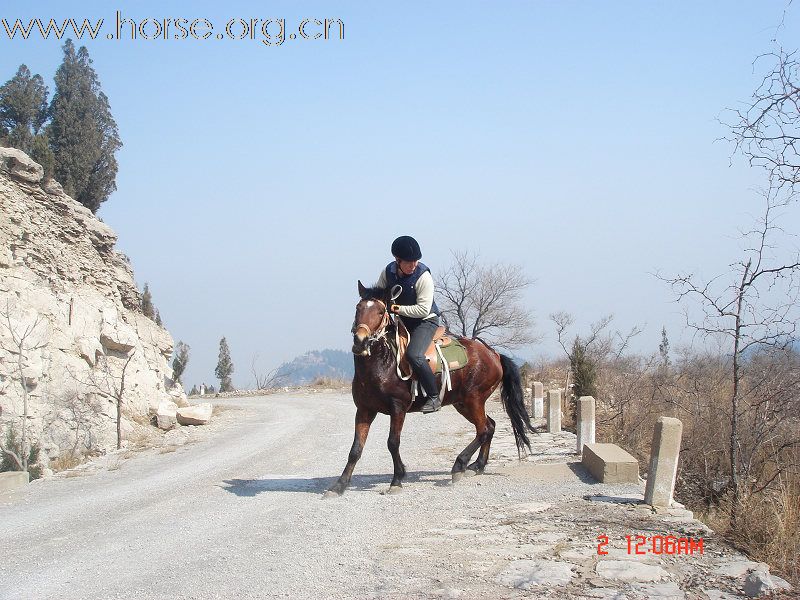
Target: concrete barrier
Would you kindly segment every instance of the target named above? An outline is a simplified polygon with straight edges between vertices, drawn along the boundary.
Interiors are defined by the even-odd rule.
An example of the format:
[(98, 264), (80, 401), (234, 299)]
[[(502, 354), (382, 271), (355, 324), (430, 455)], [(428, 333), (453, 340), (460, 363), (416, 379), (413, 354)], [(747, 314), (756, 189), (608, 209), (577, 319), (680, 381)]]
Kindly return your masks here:
[(548, 390), (547, 423), (547, 430), (551, 433), (557, 433), (561, 432), (561, 406), (562, 390)]
[(543, 382), (534, 382), (533, 385), (533, 401), (532, 399), (533, 408), (532, 412), (535, 419), (540, 419), (544, 418), (544, 399)]
[(577, 406), (577, 423), (576, 430), (577, 446), (576, 453), (581, 455), (585, 444), (591, 444), (595, 443), (595, 399), (591, 396), (583, 396), (578, 399)]
[(603, 483), (638, 483), (638, 461), (631, 455), (617, 445), (608, 443), (586, 443), (583, 448), (582, 464), (594, 478)]
[(26, 486), (29, 482), (29, 473), (26, 471), (12, 471), (10, 472), (6, 472), (0, 473), (0, 492), (11, 491)]
[(645, 503), (655, 506), (667, 507), (671, 504), (676, 478), (682, 434), (682, 423), (679, 419), (668, 417), (660, 417), (656, 423), (652, 439), (651, 454), (644, 498)]

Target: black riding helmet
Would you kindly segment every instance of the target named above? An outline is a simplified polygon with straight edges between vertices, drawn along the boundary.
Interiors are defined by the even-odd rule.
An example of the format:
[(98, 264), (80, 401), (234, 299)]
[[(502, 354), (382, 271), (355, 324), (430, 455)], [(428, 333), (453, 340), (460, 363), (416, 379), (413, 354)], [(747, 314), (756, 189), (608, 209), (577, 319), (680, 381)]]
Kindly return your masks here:
[(391, 248), (392, 255), (402, 260), (409, 261), (416, 261), (421, 259), (422, 255), (420, 247), (418, 243), (413, 237), (407, 236), (400, 236), (393, 241)]

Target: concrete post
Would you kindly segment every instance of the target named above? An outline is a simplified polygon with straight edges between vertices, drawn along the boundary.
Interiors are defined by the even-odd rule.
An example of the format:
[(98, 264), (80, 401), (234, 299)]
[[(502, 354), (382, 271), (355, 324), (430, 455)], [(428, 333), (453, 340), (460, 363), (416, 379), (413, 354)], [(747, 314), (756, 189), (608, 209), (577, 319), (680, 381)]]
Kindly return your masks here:
[(548, 432), (553, 433), (557, 433), (561, 432), (561, 404), (562, 390), (548, 390), (547, 424)]
[(682, 433), (682, 423), (679, 419), (668, 417), (660, 417), (656, 423), (653, 434), (650, 460), (645, 492), (644, 502), (653, 506), (669, 507), (672, 499), (676, 477)]
[(577, 425), (576, 429), (577, 435), (577, 454), (582, 455), (584, 444), (591, 444), (595, 443), (595, 399), (591, 396), (583, 396), (578, 399), (577, 408)]
[(533, 406), (533, 419), (539, 419), (544, 418), (544, 395), (542, 382), (533, 382), (533, 398), (532, 402)]

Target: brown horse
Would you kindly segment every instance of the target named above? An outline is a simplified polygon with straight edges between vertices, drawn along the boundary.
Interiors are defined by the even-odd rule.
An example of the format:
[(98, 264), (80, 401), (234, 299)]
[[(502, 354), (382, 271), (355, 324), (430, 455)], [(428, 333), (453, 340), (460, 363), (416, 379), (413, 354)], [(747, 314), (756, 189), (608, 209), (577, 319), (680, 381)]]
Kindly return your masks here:
[[(378, 413), (388, 414), (391, 420), (388, 447), (394, 463), (394, 473), (389, 492), (399, 491), (406, 472), (399, 453), (400, 437), (406, 414), (419, 411), (424, 402), (422, 398), (412, 399), (410, 381), (404, 381), (397, 374), (395, 354), (386, 337), (394, 334), (394, 325), (387, 307), (391, 302), (390, 291), (378, 288), (368, 289), (358, 282), (360, 299), (358, 303), (352, 330), (355, 373), (352, 385), (352, 395), (356, 407), (354, 439), (345, 469), (335, 484), (326, 492), (325, 496), (341, 495), (349, 485), (355, 465), (361, 455), (371, 424)], [(476, 427), (476, 437), (457, 457), (451, 471), (453, 482), (459, 480), (467, 469), (481, 475), (487, 463), (496, 423), (485, 412), (486, 400), (502, 382), (501, 399), (511, 421), (518, 452), (530, 447), (527, 431), (535, 432), (524, 405), (519, 371), (511, 359), (496, 352), (482, 341), (458, 338), (467, 350), (468, 366), (451, 373), (452, 390), (443, 395), (443, 405), (450, 404)], [(481, 452), (472, 464), (467, 464), (479, 447)]]

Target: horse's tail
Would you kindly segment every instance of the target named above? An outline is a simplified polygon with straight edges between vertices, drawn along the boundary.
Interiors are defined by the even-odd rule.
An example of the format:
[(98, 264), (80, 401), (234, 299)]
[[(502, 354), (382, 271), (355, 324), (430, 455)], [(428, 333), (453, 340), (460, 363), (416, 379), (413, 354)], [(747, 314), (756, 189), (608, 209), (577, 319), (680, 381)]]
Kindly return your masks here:
[(499, 354), (503, 372), (502, 380), (501, 397), (504, 407), (511, 421), (519, 456), (521, 457), (525, 450), (531, 451), (530, 443), (527, 432), (539, 433), (532, 425), (524, 403), (524, 397), (519, 370), (513, 361), (507, 356)]

